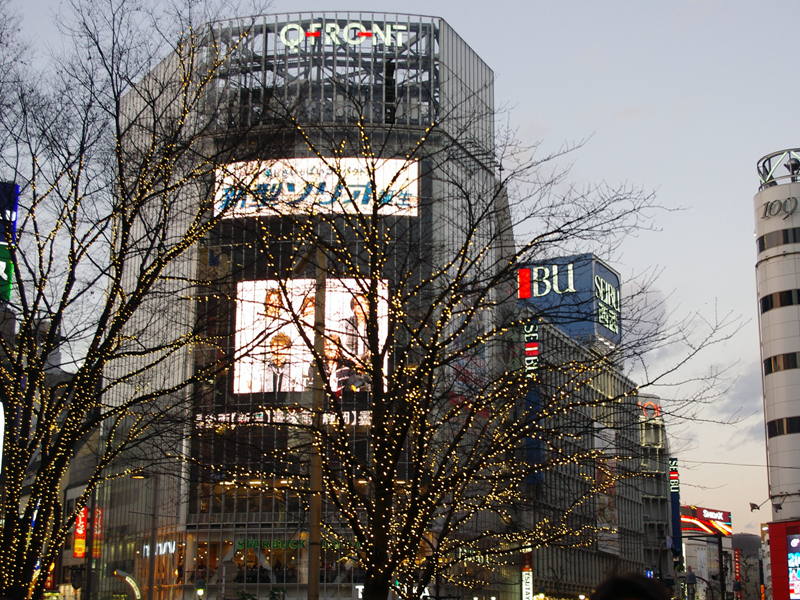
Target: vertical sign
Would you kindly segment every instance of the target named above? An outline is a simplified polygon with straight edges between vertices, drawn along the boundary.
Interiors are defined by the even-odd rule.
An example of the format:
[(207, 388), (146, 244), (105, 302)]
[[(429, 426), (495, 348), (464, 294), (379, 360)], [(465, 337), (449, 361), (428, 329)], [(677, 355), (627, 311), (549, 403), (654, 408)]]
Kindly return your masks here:
[(93, 546), (92, 558), (101, 558), (101, 548), (103, 532), (103, 509), (95, 507), (94, 512)]
[(73, 551), (73, 558), (85, 558), (86, 546), (87, 513), (87, 509), (85, 506), (78, 514), (75, 524)]
[[(525, 409), (532, 414), (538, 414), (542, 408), (536, 379), (540, 364), (540, 328), (538, 319), (532, 319), (523, 325), (523, 369), (525, 378), (529, 380), (527, 392), (525, 398)], [(524, 444), (526, 461), (531, 465), (538, 465), (542, 463), (542, 441), (533, 436), (528, 436)], [(543, 473), (535, 467), (525, 481), (531, 484), (541, 483), (543, 479)]]
[(10, 245), (16, 241), (16, 228), (19, 193), (19, 186), (11, 182), (0, 182), (0, 301), (9, 302), (11, 295), (13, 276), (13, 263), (11, 259)]
[(533, 600), (534, 596), (533, 589), (533, 578), (532, 557), (533, 555), (531, 550), (521, 551), (521, 574), (522, 600)]
[[(736, 582), (741, 582), (741, 549), (734, 549), (734, 576)], [(741, 589), (736, 595), (737, 597), (741, 598), (742, 594)]]
[(682, 529), (680, 507), (681, 507), (680, 498), (680, 487), (678, 467), (678, 458), (669, 458), (669, 483), (671, 502), (672, 530), (673, 546), (673, 553), (676, 558), (682, 555), (683, 548), (682, 545)]

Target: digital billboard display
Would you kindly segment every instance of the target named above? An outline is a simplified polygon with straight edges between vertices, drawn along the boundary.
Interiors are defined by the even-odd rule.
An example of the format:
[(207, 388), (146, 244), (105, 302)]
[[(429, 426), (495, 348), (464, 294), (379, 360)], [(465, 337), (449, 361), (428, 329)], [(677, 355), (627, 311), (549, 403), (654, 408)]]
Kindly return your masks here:
[(732, 536), (731, 512), (692, 506), (681, 506), (681, 530), (683, 534)]
[(417, 162), (398, 159), (372, 159), (354, 157), (338, 159), (303, 158), (269, 161), (234, 162), (216, 170), (215, 213), (227, 217), (272, 216), (294, 214), (371, 212), (376, 201), (379, 205), (379, 212), (383, 215), (416, 216), (418, 208), (419, 184), (419, 167)]
[[(313, 356), (308, 342), (313, 343), (315, 279), (290, 279), (281, 284), (276, 280), (241, 281), (237, 286), (235, 347), (238, 355), (245, 355), (235, 363), (233, 389), (235, 394), (275, 392), (299, 392), (312, 389), (314, 375)], [(352, 279), (326, 280), (325, 308), (325, 352), (327, 360), (327, 375), (334, 392), (344, 386), (357, 390), (369, 383), (364, 367), (369, 360), (366, 329), (367, 302), (359, 285), (365, 282)], [(384, 280), (379, 287), (378, 316), (378, 333), (381, 346), (386, 342), (388, 331), (388, 285)]]
[(787, 561), (789, 581), (789, 596), (790, 600), (800, 600), (800, 535), (796, 534), (792, 535), (787, 535)]

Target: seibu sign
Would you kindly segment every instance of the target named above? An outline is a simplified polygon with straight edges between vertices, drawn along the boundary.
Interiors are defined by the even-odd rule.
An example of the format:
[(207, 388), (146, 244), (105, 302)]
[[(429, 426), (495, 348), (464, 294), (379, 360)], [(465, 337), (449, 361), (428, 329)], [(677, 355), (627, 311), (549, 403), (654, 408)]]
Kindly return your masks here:
[(559, 327), (574, 338), (592, 341), (599, 336), (616, 346), (621, 340), (621, 298), (619, 275), (591, 254), (573, 256), (561, 257), (549, 261), (529, 264), (518, 270), (518, 296), (520, 303), (535, 309), (538, 314)]
[(289, 23), (281, 27), (278, 31), (279, 40), (287, 47), (296, 51), (305, 40), (310, 47), (315, 45), (338, 46), (344, 45), (359, 46), (369, 40), (373, 45), (381, 44), (387, 47), (401, 46), (405, 43), (404, 36), (408, 31), (408, 25), (396, 23), (366, 23), (353, 21), (342, 25), (335, 22), (324, 22)]

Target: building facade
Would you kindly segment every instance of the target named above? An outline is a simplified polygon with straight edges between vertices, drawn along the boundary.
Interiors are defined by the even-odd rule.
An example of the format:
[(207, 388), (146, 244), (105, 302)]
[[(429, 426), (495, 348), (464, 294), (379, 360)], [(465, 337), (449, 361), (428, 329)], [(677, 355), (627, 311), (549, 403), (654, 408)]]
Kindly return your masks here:
[[(533, 316), (525, 328), (525, 370), (536, 382), (525, 401), (528, 408), (543, 415), (540, 424), (545, 442), (531, 441), (526, 450), (532, 462), (542, 465), (524, 493), (531, 503), (530, 521), (537, 524), (540, 538), (547, 541), (531, 551), (531, 592), (554, 597), (587, 597), (598, 583), (614, 572), (642, 572), (650, 566), (645, 563), (650, 531), (644, 518), (654, 511), (646, 490), (653, 472), (666, 465), (658, 464), (660, 442), (646, 431), (635, 383), (623, 375), (620, 356), (615, 351), (621, 341), (622, 319), (619, 276), (590, 253), (528, 264), (519, 271), (519, 304)], [(566, 455), (573, 458), (560, 463)]]
[(775, 600), (787, 600), (800, 592), (796, 582), (800, 573), (792, 562), (792, 544), (800, 532), (800, 473), (797, 460), (800, 443), (800, 405), (797, 392), (800, 387), (800, 305), (798, 301), (800, 266), (797, 253), (800, 241), (800, 215), (797, 211), (800, 193), (800, 150), (786, 150), (767, 155), (758, 161), (759, 191), (754, 197), (754, 213), (756, 244), (756, 276), (767, 448), (769, 493), (773, 521), (769, 530), (772, 593)]
[[(358, 367), (366, 359), (359, 317), (364, 312), (361, 268), (370, 265), (363, 242), (343, 232), (380, 202), (380, 214), (395, 241), (381, 268), (374, 309), (383, 320), (389, 309), (388, 294), (400, 283), (413, 287), (420, 265), (439, 265), (462, 251), (466, 216), (477, 207), (492, 203), (491, 215), (504, 214), (494, 160), (493, 72), (441, 18), (363, 12), (273, 15), (210, 24), (208, 41), (231, 49), (208, 98), (216, 142), (237, 139), (226, 164), (216, 165), (212, 198), (199, 194), (186, 202), (209, 202), (217, 212), (228, 211), (218, 228), (173, 270), (176, 278), (214, 282), (196, 303), (171, 306), (155, 318), (158, 330), (198, 323), (215, 339), (225, 339), (231, 354), (243, 357), (219, 375), (193, 385), (162, 446), (189, 457), (188, 464), (161, 462), (136, 470), (142, 478), (123, 478), (101, 488), (99, 502), (105, 519), (102, 555), (95, 561), (100, 599), (142, 595), (149, 600), (193, 597), (199, 584), (211, 598), (306, 598), (309, 592), (310, 539), (307, 495), (297, 482), (308, 479), (307, 438), (302, 432), (314, 413), (313, 329), (306, 317), (320, 263), (299, 267), (298, 241), (307, 233), (308, 206), (328, 211), (325, 223), (313, 231), (317, 243), (330, 249), (322, 302), (326, 336), (338, 346), (327, 388), (336, 398), (337, 427), (347, 426), (354, 455), (369, 461), (366, 436), (370, 426), (369, 394), (372, 384)], [(321, 546), (320, 596), (358, 599), (364, 575), (334, 531)], [(490, 217), (467, 225), (482, 248), (489, 248), (488, 265), (500, 259), (503, 242)], [(210, 344), (181, 363), (172, 363), (158, 376), (178, 378), (220, 359)], [(146, 446), (133, 461), (150, 464)], [(334, 409), (326, 402), (321, 407), (328, 417)], [(389, 369), (396, 368), (396, 357), (388, 355)], [(388, 335), (380, 324), (379, 338)]]

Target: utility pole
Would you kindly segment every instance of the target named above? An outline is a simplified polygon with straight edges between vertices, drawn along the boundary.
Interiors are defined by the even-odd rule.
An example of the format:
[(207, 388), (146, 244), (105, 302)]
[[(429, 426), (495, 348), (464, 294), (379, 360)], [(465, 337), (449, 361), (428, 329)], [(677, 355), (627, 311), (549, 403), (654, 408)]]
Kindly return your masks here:
[(86, 530), (86, 547), (85, 552), (86, 558), (84, 590), (82, 594), (82, 599), (87, 600), (91, 600), (92, 596), (92, 587), (94, 555), (94, 535), (96, 524), (96, 486), (90, 494), (89, 506), (87, 507)]
[(148, 585), (147, 600), (154, 600), (155, 596), (154, 592), (156, 560), (158, 512), (158, 487), (159, 481), (158, 474), (152, 472), (151, 477), (153, 484), (151, 524), (148, 569)]
[(717, 544), (719, 560), (719, 572), (720, 592), (720, 596), (721, 600), (726, 600), (726, 586), (725, 573), (723, 549), (722, 540), (722, 535), (717, 533)]

